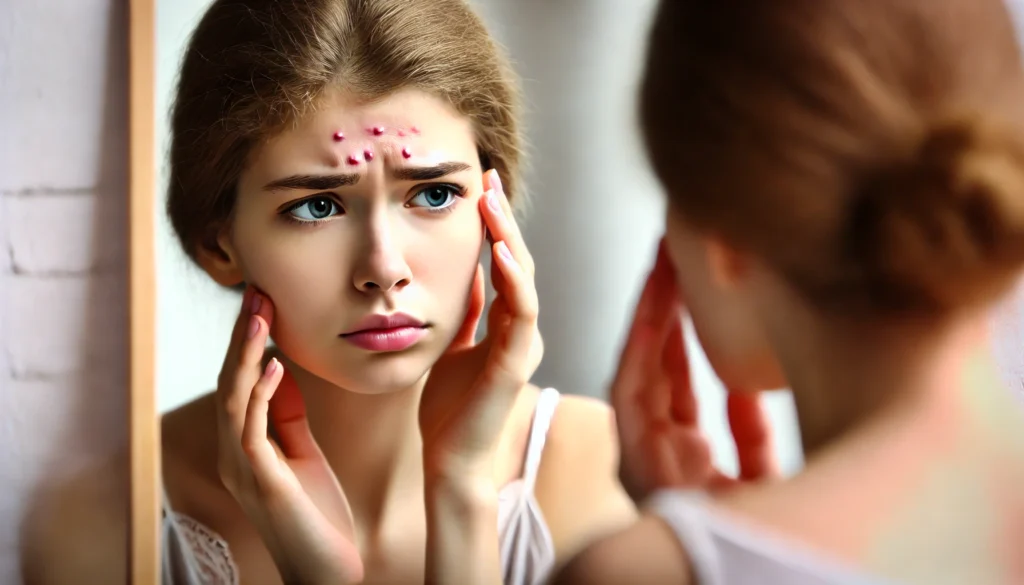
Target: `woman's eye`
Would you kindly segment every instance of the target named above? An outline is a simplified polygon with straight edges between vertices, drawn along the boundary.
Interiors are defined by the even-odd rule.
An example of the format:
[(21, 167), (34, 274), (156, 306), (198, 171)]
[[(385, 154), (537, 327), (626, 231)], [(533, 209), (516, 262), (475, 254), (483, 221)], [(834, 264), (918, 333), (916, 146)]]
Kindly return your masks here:
[(325, 197), (316, 197), (303, 202), (290, 209), (289, 212), (293, 217), (301, 221), (318, 221), (337, 214), (340, 210), (338, 205), (332, 199)]
[(409, 202), (409, 206), (429, 208), (427, 210), (438, 210), (447, 208), (454, 204), (459, 191), (453, 187), (445, 185), (435, 185), (420, 190)]

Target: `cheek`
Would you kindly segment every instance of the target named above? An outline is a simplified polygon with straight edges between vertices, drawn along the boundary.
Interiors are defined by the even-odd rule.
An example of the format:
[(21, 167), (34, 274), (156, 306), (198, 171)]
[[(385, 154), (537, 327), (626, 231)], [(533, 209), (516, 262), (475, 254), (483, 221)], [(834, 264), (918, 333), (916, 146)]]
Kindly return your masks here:
[(406, 258), (415, 279), (429, 296), (443, 303), (448, 298), (455, 302), (464, 303), (465, 295), (471, 285), (483, 243), (482, 225), (477, 215), (464, 214), (460, 218), (457, 211), (455, 216), (419, 233), (415, 241), (410, 242)]
[(308, 230), (295, 227), (248, 223), (240, 225), (235, 234), (236, 251), (246, 280), (269, 296), (273, 301), (279, 318), (286, 319), (289, 307), (303, 307), (303, 312), (315, 316), (327, 311), (337, 303), (338, 293), (342, 290), (344, 275), (349, 273), (351, 260), (343, 253), (348, 243), (344, 236), (330, 226)]

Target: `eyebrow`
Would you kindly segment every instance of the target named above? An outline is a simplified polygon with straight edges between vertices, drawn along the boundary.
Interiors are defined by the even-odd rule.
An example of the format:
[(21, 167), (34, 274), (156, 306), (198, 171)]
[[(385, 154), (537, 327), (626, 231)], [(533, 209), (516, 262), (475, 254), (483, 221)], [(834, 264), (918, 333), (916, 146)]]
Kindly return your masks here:
[(341, 187), (356, 184), (360, 178), (360, 174), (332, 174), (330, 175), (295, 175), (273, 181), (265, 185), (264, 189), (270, 191), (289, 189), (306, 190), (332, 190)]
[(462, 171), (470, 170), (472, 167), (468, 164), (460, 162), (446, 162), (428, 167), (402, 167), (396, 168), (393, 172), (393, 177), (399, 180), (420, 181), (436, 179), (451, 174)]
[[(264, 190), (270, 191), (285, 190), (318, 190), (327, 191), (356, 184), (360, 178), (359, 174), (307, 175), (294, 175), (273, 181), (264, 186)], [(396, 168), (393, 172), (393, 177), (399, 180), (420, 181), (436, 179), (451, 174), (462, 171), (471, 170), (471, 165), (460, 162), (445, 162), (429, 167), (406, 167)]]

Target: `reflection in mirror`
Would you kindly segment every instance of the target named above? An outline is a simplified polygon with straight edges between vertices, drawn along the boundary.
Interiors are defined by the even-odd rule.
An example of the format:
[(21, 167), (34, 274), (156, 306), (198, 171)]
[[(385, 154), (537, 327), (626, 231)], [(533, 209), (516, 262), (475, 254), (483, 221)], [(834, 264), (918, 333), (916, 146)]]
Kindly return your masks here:
[[(516, 1), (407, 0), (270, 2), (157, 1), (158, 269), (158, 382), (167, 527), (163, 550), (165, 575), (173, 583), (189, 583), (189, 571), (234, 580), (311, 581), (423, 582), (423, 555), (440, 560), (449, 541), (428, 533), (426, 517), (447, 518), (444, 498), (427, 488), (442, 485), (462, 495), (493, 485), (497, 511), (468, 542), (503, 542), (497, 569), (509, 583), (536, 582), (566, 552), (633, 517), (634, 509), (613, 476), (615, 445), (606, 404), (577, 394), (603, 396), (637, 286), (660, 231), (660, 206), (633, 127), (631, 102), (651, 3), (532, 3), (527, 11)], [(521, 232), (512, 210), (524, 201), (523, 152), (527, 142), (537, 150), (530, 183), (539, 188), (529, 228)], [(526, 82), (522, 109), (519, 83), (491, 34), (501, 34)], [(596, 228), (628, 220), (643, 236)], [(587, 21), (587, 37), (570, 40), (563, 31)], [(430, 569), (441, 582), (452, 567), (436, 559)], [(791, 440), (783, 464), (797, 466), (800, 453)], [(542, 304), (544, 343), (531, 318)], [(711, 430), (717, 446), (730, 443), (724, 427)], [(702, 393), (711, 387), (705, 364), (699, 364)], [(563, 392), (522, 383), (543, 379)], [(607, 185), (630, 185), (629, 197)], [(728, 468), (730, 454), (715, 447)]]

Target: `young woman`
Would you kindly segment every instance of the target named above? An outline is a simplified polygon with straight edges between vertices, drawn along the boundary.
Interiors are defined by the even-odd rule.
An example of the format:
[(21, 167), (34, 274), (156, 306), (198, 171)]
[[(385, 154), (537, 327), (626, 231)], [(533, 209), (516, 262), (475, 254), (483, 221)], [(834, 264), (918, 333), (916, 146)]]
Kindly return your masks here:
[[(636, 525), (587, 549), (561, 574), (558, 583), (816, 584), (821, 583), (1024, 584), (1024, 413), (1012, 392), (1002, 386), (988, 346), (986, 319), (993, 301), (1018, 279), (1024, 255), (1024, 70), (1012, 24), (1002, 0), (720, 1), (662, 1), (655, 21), (642, 93), (642, 120), (650, 155), (669, 196), (666, 246), (647, 285), (613, 391), (627, 487), (640, 498), (659, 487), (696, 488), (655, 493)], [(790, 385), (795, 396), (806, 459), (806, 469), (790, 480), (745, 484), (725, 490), (698, 434), (679, 333), (683, 300), (714, 368), (733, 393)], [(746, 478), (770, 475), (762, 422), (733, 397), (738, 432), (755, 447), (740, 454)]]
[[(617, 443), (608, 408), (598, 402), (539, 389), (527, 383), (541, 357), (532, 262), (508, 206), (519, 194), (520, 141), (516, 89), (510, 70), (476, 15), (461, 0), (218, 0), (211, 5), (192, 36), (183, 61), (173, 113), (168, 211), (185, 250), (218, 284), (246, 288), (216, 391), (164, 416), (162, 427), (165, 498), (164, 585), (471, 582), (539, 583), (550, 570), (589, 541), (627, 523), (636, 513), (616, 478)], [(65, 569), (34, 564), (37, 583), (123, 583), (117, 542), (91, 530), (87, 538), (62, 537), (51, 545), (49, 558), (61, 558)], [(485, 240), (492, 258), (492, 280), (498, 295), (488, 315), (488, 337), (477, 345), (473, 340), (485, 296), (480, 257)], [(124, 503), (108, 498), (94, 507), (112, 509)]]

